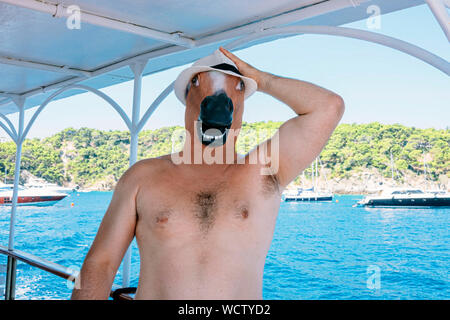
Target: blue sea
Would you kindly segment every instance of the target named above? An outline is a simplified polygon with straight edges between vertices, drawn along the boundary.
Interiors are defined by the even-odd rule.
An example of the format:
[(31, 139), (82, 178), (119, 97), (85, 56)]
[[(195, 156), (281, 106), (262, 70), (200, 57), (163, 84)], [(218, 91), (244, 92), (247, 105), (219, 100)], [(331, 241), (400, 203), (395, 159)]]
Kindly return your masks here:
[[(336, 196), (332, 202), (312, 203), (282, 203), (273, 240), (265, 266), (263, 292), (264, 299), (450, 299), (450, 208), (406, 209), (368, 209), (351, 207), (363, 196)], [(97, 231), (99, 224), (112, 196), (112, 192), (90, 192), (86, 193), (75, 193), (51, 207), (18, 207), (15, 243), (16, 248), (68, 267), (79, 269)], [(71, 283), (23, 263), (18, 262), (16, 299), (70, 299)], [(8, 236), (10, 207), (0, 207), (0, 244), (7, 246)], [(138, 250), (134, 241), (132, 261), (132, 285), (137, 286), (139, 267)], [(121, 268), (114, 282), (121, 284)], [(0, 264), (6, 264), (6, 258), (0, 255)]]

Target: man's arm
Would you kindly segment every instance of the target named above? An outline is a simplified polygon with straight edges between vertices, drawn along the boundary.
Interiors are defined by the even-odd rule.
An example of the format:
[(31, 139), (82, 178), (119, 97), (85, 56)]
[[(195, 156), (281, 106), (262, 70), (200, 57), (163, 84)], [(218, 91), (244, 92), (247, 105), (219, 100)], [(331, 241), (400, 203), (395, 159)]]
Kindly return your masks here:
[(136, 196), (138, 188), (137, 174), (135, 165), (124, 173), (117, 183), (112, 199), (105, 215), (102, 221), (97, 234), (83, 264), (77, 283), (79, 287), (75, 287), (72, 293), (72, 299), (79, 299), (83, 300), (92, 299), (108, 299), (115, 275), (123, 257), (135, 234), (136, 218)]
[[(234, 62), (243, 75), (254, 79), (258, 85), (258, 90), (268, 94), (288, 105), (297, 115), (283, 124), (273, 138), (258, 148), (265, 147), (270, 152), (272, 148), (271, 143), (279, 142), (279, 162), (278, 171), (274, 173), (280, 185), (284, 187), (288, 184), (297, 176), (319, 155), (344, 113), (344, 102), (340, 96), (330, 91), (310, 83), (298, 80), (280, 77), (258, 70), (244, 62), (228, 51), (221, 48), (222, 52)], [(269, 154), (272, 159), (277, 155)]]

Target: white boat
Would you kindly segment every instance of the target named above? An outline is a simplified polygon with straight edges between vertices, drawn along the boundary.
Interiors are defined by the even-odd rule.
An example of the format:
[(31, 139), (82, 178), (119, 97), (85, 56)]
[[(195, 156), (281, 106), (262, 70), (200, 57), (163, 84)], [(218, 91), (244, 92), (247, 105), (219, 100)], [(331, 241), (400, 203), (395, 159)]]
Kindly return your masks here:
[[(442, 190), (423, 190), (419, 188), (406, 188), (392, 187), (380, 191), (379, 195), (371, 196), (367, 196), (354, 206), (381, 207), (433, 207), (450, 206), (450, 193)], [(392, 179), (395, 183), (395, 173), (394, 159), (392, 153), (390, 154), (391, 164), (391, 171)], [(425, 156), (424, 157), (424, 174), (425, 178), (424, 185), (427, 185), (427, 166)]]
[[(21, 206), (31, 205), (36, 206), (50, 206), (67, 197), (67, 194), (59, 192), (43, 189), (45, 188), (26, 188), (19, 186), (18, 189), (18, 193), (17, 204)], [(0, 187), (0, 205), (11, 205), (12, 201), (13, 193), (13, 189), (8, 185), (6, 186)]]
[(424, 191), (420, 189), (409, 188), (394, 188), (383, 191), (380, 195), (372, 196), (367, 196), (362, 200), (356, 203), (357, 205), (371, 207), (427, 207), (446, 206), (450, 206), (450, 193), (443, 191)]
[(66, 187), (60, 186), (59, 185), (55, 183), (41, 182), (32, 182), (24, 185), (25, 188), (34, 189), (39, 189), (51, 192), (70, 193), (76, 190), (73, 188)]
[(300, 188), (298, 190), (294, 190), (284, 193), (283, 192), (283, 197), (284, 201), (288, 202), (305, 201), (331, 201), (333, 197), (333, 193), (327, 191), (321, 192), (315, 191), (313, 186), (313, 188), (308, 189), (304, 190)]

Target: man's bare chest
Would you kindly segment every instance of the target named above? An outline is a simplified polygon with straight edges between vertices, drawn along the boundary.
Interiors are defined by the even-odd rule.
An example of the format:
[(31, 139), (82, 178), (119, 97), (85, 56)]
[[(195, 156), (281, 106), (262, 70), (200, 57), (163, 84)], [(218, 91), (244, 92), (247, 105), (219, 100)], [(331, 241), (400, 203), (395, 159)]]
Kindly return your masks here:
[(265, 220), (272, 221), (279, 205), (279, 194), (274, 185), (270, 186), (272, 179), (265, 177), (235, 174), (209, 180), (201, 179), (190, 179), (170, 177), (157, 183), (146, 186), (140, 190), (137, 200), (138, 218), (148, 229), (162, 236), (182, 232), (191, 234), (206, 235), (214, 230), (219, 231), (225, 229), (229, 231), (241, 231), (261, 226)]

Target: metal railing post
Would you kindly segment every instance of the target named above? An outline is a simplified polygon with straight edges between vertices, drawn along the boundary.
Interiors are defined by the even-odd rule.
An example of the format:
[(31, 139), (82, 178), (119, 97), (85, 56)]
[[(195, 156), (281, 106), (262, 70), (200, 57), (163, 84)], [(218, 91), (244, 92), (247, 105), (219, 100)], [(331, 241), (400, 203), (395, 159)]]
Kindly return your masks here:
[(17, 261), (15, 258), (8, 256), (7, 261), (6, 275), (5, 292), (5, 300), (14, 300), (15, 298), (16, 271)]
[[(16, 152), (15, 165), (14, 182), (11, 211), (9, 235), (8, 250), (14, 250), (15, 222), (17, 207), (19, 182), (20, 178), (20, 172), (22, 149), (22, 143), (23, 145), (22, 137), (24, 126), (24, 115), (25, 111), (24, 104), (25, 99), (21, 98), (22, 99), (15, 99), (15, 102), (19, 110), (19, 121), (18, 130), (15, 142), (16, 144)], [(12, 257), (8, 257), (6, 282), (5, 287), (5, 300), (15, 300), (16, 269), (17, 263), (16, 259)]]

